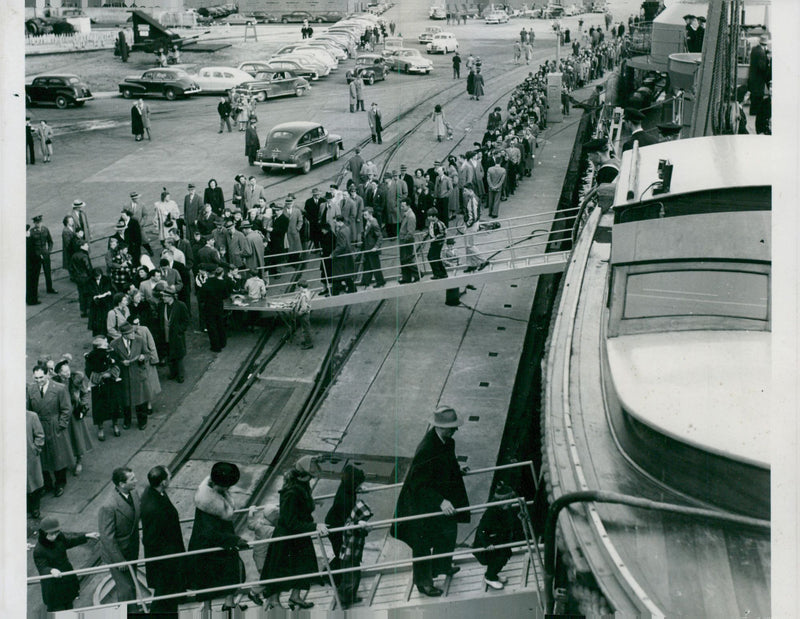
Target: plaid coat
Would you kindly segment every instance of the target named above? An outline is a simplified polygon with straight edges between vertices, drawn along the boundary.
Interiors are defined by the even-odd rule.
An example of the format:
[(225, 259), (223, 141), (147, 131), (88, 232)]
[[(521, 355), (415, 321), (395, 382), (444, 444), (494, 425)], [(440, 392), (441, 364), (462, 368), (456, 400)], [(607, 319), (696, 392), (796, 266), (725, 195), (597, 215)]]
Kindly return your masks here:
[[(340, 559), (343, 567), (353, 567), (361, 563), (365, 543), (368, 533), (365, 529), (359, 528), (353, 528), (343, 532), (343, 542), (340, 555)], [(344, 526), (349, 526), (354, 525), (361, 521), (366, 521), (374, 515), (368, 505), (361, 500), (357, 500), (350, 515), (346, 521)]]

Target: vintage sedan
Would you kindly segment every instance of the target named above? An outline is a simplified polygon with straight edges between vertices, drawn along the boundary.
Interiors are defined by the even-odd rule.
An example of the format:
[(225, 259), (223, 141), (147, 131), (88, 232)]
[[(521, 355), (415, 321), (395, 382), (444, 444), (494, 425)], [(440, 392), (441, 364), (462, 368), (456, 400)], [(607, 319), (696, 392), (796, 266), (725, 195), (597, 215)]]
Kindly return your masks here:
[(195, 82), (200, 86), (202, 93), (225, 93), (239, 84), (252, 78), (252, 76), (244, 71), (230, 67), (202, 67), (195, 70), (187, 70)]
[(179, 97), (185, 97), (202, 92), (199, 86), (189, 74), (182, 70), (171, 68), (157, 68), (145, 71), (141, 76), (130, 76), (125, 78), (123, 82), (119, 84), (119, 90), (124, 98), (130, 98), (148, 95), (158, 95), (163, 96), (169, 100), (173, 100)]
[(331, 134), (319, 123), (307, 121), (294, 121), (274, 126), (267, 135), (264, 145), (258, 152), (255, 164), (261, 166), (266, 173), (271, 169), (297, 169), (306, 175), (313, 165), (329, 160), (337, 160), (344, 149), (341, 136)]
[(262, 102), (269, 98), (291, 95), (302, 96), (312, 88), (308, 81), (287, 71), (277, 71), (275, 72), (260, 72), (256, 74), (255, 79), (249, 79), (236, 86), (233, 90), (233, 94), (243, 94), (253, 97), (258, 101)]
[(422, 56), (418, 49), (401, 48), (393, 50), (386, 60), (391, 69), (399, 72), (429, 74), (433, 68), (433, 63), (428, 59)]
[(234, 13), (222, 19), (220, 23), (231, 25), (238, 25), (255, 24), (257, 21), (255, 17), (242, 14), (238, 13)]
[(25, 85), (27, 105), (54, 104), (61, 110), (71, 104), (80, 107), (86, 102), (94, 98), (87, 84), (77, 75), (69, 74), (38, 75), (30, 84)]
[(419, 35), (418, 40), (420, 44), (425, 44), (430, 43), (435, 35), (441, 33), (443, 30), (443, 28), (436, 26), (426, 27), (426, 30)]
[(377, 81), (385, 79), (390, 70), (384, 58), (378, 54), (363, 54), (357, 57), (354, 70), (354, 75), (361, 76), (366, 84), (373, 84)]
[(484, 22), (487, 24), (495, 24), (508, 23), (509, 17), (507, 13), (503, 10), (494, 10), (487, 12), (484, 18)]
[(458, 41), (452, 33), (442, 32), (435, 35), (430, 43), (427, 44), (426, 48), (427, 54), (438, 53), (446, 54), (449, 52), (458, 50)]
[(340, 62), (345, 60), (349, 57), (347, 52), (343, 47), (338, 45), (331, 41), (312, 39), (306, 41), (306, 47), (317, 49), (321, 49), (327, 52), (335, 59)]
[(330, 66), (311, 56), (304, 55), (299, 53), (293, 53), (285, 55), (270, 58), (268, 62), (272, 64), (273, 68), (277, 70), (288, 70), (302, 77), (309, 77), (314, 80), (329, 75), (331, 71)]
[(286, 44), (280, 48), (273, 54), (272, 58), (277, 58), (290, 54), (296, 56), (307, 56), (326, 65), (332, 71), (338, 69), (339, 61), (321, 47), (313, 47), (300, 43)]
[(293, 12), (281, 15), (280, 21), (285, 24), (288, 23), (301, 23), (307, 21), (310, 23), (314, 21), (315, 19), (314, 15), (306, 11), (293, 11)]

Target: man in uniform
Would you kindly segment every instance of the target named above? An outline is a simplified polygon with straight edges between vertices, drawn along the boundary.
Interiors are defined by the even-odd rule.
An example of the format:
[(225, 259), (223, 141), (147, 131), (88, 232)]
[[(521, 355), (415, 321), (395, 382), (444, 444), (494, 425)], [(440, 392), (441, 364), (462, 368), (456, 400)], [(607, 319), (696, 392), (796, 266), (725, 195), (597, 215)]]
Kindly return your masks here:
[[(468, 498), (460, 467), (455, 452), (454, 434), (463, 423), (453, 408), (448, 406), (439, 406), (434, 412), (429, 429), (418, 446), (399, 496), (395, 514), (396, 518), (440, 511), (445, 515), (396, 523), (390, 531), (393, 536), (411, 546), (413, 558), (418, 558), (436, 554), (451, 553), (455, 548), (458, 522), (469, 522), (470, 515), (467, 511), (457, 513), (456, 509), (468, 506)], [(438, 559), (414, 562), (413, 567), (414, 582), (420, 592), (428, 596), (434, 597), (442, 595), (442, 590), (433, 585), (433, 579), (438, 575), (453, 576), (460, 568), (453, 566), (451, 556)]]
[[(38, 258), (38, 261), (44, 271), (47, 293), (54, 294), (58, 292), (53, 288), (51, 272), (51, 268), (50, 253), (53, 247), (53, 240), (48, 228), (42, 224), (43, 215), (38, 215), (33, 218), (33, 226), (30, 231), (30, 239), (31, 237), (34, 252)], [(38, 289), (38, 269), (36, 280)]]
[(631, 134), (628, 140), (623, 144), (622, 151), (624, 152), (633, 148), (634, 142), (638, 142), (640, 148), (658, 143), (657, 139), (651, 136), (643, 129), (642, 124), (645, 116), (639, 110), (628, 108), (625, 111), (625, 120), (629, 123)]

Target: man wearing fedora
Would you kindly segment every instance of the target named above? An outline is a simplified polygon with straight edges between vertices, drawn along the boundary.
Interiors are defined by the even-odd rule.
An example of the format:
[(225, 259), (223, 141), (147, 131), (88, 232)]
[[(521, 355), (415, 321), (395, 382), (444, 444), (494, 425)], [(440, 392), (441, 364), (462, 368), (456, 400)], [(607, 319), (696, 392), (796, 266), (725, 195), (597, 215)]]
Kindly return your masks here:
[(75, 223), (76, 231), (83, 231), (83, 237), (86, 241), (91, 242), (91, 231), (87, 213), (85, 210), (86, 203), (82, 200), (77, 199), (73, 201), (72, 210), (72, 216)]
[(137, 334), (132, 324), (124, 322), (119, 325), (120, 337), (110, 342), (110, 348), (117, 356), (120, 361), (121, 395), (123, 410), (123, 429), (129, 429), (132, 421), (132, 412), (135, 408), (138, 428), (144, 430), (147, 424), (147, 415), (146, 410), (150, 408), (150, 402), (161, 390), (157, 375), (149, 374), (147, 366), (157, 364), (159, 360), (155, 350), (149, 350), (145, 343)]
[[(133, 471), (126, 467), (120, 467), (113, 470), (112, 475), (113, 491), (106, 503), (100, 507), (98, 515), (100, 539), (101, 558), (104, 563), (109, 564), (119, 563), (138, 559), (139, 549), (140, 498), (135, 491), (137, 480)], [(115, 585), (118, 602), (136, 599), (136, 586), (133, 580), (133, 570), (127, 566), (109, 568)]]
[[(399, 496), (395, 514), (396, 518), (435, 512), (443, 512), (439, 516), (396, 523), (391, 530), (393, 536), (411, 546), (413, 558), (417, 559), (435, 554), (450, 553), (456, 548), (457, 524), (469, 522), (470, 516), (468, 511), (456, 512), (458, 508), (468, 507), (469, 502), (460, 467), (455, 452), (454, 434), (463, 422), (452, 407), (443, 405), (436, 409), (430, 422), (431, 427), (418, 446)], [(428, 596), (434, 597), (442, 595), (442, 590), (433, 585), (433, 578), (441, 574), (453, 576), (460, 569), (453, 566), (451, 556), (438, 559), (418, 561), (413, 564), (414, 582), (420, 592)]]
[(190, 323), (190, 314), (185, 304), (177, 299), (177, 292), (169, 287), (160, 292), (162, 301), (158, 306), (157, 313), (159, 324), (159, 333), (161, 341), (166, 344), (169, 369), (169, 378), (174, 379), (183, 384), (185, 378), (184, 359), (186, 355), (186, 346), (185, 335)]

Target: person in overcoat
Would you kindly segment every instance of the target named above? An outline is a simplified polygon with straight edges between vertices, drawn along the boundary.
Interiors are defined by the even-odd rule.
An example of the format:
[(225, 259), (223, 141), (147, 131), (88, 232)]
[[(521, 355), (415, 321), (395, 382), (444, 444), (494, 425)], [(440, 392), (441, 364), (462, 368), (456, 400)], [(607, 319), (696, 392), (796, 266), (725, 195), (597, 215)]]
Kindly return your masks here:
[[(296, 262), (300, 258), (299, 254), (302, 250), (301, 232), (304, 221), (304, 217), (302, 211), (295, 205), (293, 196), (288, 196), (285, 201), (285, 206), (283, 215), (289, 219), (285, 239), (286, 249), (288, 253), (287, 262)], [(293, 265), (292, 268), (297, 269), (303, 265)]]
[[(279, 492), (280, 514), (273, 538), (317, 531), (321, 536), (329, 534), (326, 525), (322, 523), (316, 524), (313, 519), (314, 503), (311, 493), (310, 482), (313, 476), (319, 473), (318, 464), (312, 456), (303, 456), (285, 473), (283, 486)], [(312, 536), (270, 543), (261, 576), (263, 580), (281, 578), (297, 575), (318, 572), (318, 566)], [(288, 607), (306, 609), (312, 607), (313, 603), (305, 601), (301, 591), (308, 590), (315, 578), (304, 578), (267, 584), (264, 588), (264, 594), (267, 599), (266, 609), (280, 607), (279, 596), (281, 592), (291, 588)]]
[[(233, 210), (237, 209), (243, 212), (245, 197), (245, 191), (247, 183), (247, 178), (241, 174), (237, 174), (234, 179), (234, 183), (232, 191), (231, 208)], [(214, 213), (218, 216), (222, 216), (223, 212), (222, 209), (220, 212)]]
[[(452, 437), (462, 423), (453, 407), (439, 406), (434, 412), (429, 429), (418, 446), (399, 496), (395, 513), (396, 518), (441, 511), (444, 515), (396, 523), (389, 532), (396, 538), (411, 546), (413, 558), (452, 552), (455, 547), (458, 523), (469, 522), (470, 515), (467, 511), (456, 513), (456, 509), (466, 507), (469, 503), (460, 467), (455, 454), (455, 444)], [(413, 566), (414, 582), (420, 592), (428, 596), (435, 597), (442, 595), (442, 590), (433, 585), (433, 578), (440, 574), (454, 575), (459, 569), (452, 566), (451, 556), (438, 559), (415, 562)]]
[(387, 238), (394, 238), (397, 234), (397, 225), (402, 214), (401, 209), (401, 203), (408, 198), (408, 188), (403, 180), (400, 179), (397, 170), (392, 170), (391, 175), (391, 180), (387, 183), (385, 216), (384, 221)]
[(184, 197), (183, 210), (183, 226), (178, 221), (182, 235), (186, 238), (192, 238), (193, 232), (196, 228), (198, 220), (203, 209), (203, 201), (200, 196), (196, 193), (196, 189), (194, 183), (187, 183), (187, 193)]
[(141, 141), (144, 134), (144, 129), (143, 112), (139, 105), (139, 100), (131, 108), (131, 131), (134, 136), (136, 141)]
[(79, 246), (79, 239), (75, 227), (75, 222), (71, 215), (66, 215), (62, 221), (63, 226), (62, 231), (62, 269), (68, 272), (71, 280), (75, 281), (71, 269), (71, 260), (72, 256)]
[(204, 310), (204, 322), (206, 326), (212, 352), (220, 352), (227, 345), (227, 338), (225, 328), (224, 303), (231, 293), (230, 280), (224, 277), (224, 271), (223, 267), (217, 267), (212, 276), (208, 277), (199, 292)]
[(258, 230), (254, 229), (250, 221), (246, 220), (242, 222), (242, 231), (245, 235), (246, 242), (249, 246), (249, 254), (245, 259), (245, 264), (248, 269), (257, 271), (262, 276), (267, 273), (263, 270), (264, 264), (265, 246), (263, 234)]
[(108, 313), (113, 307), (113, 290), (112, 283), (109, 277), (103, 274), (102, 269), (94, 268), (92, 277), (87, 284), (89, 298), (88, 315), (88, 327), (92, 332), (92, 336), (107, 335), (107, 319)]
[(225, 222), (226, 232), (226, 258), (234, 267), (239, 268), (244, 265), (250, 249), (245, 237), (243, 233), (235, 228), (234, 219), (230, 219)]
[(72, 212), (72, 216), (75, 223), (76, 232), (80, 230), (83, 234), (83, 238), (87, 241), (91, 241), (92, 235), (87, 213), (85, 210), (86, 203), (82, 200), (77, 199), (73, 201)]
[[(199, 555), (190, 563), (189, 578), (189, 586), (195, 590), (244, 583), (245, 573), (244, 565), (238, 551), (249, 547), (247, 541), (235, 534), (233, 521), (236, 507), (230, 489), (240, 479), (240, 471), (235, 464), (224, 462), (216, 462), (212, 467), (210, 475), (202, 480), (194, 497), (195, 513), (191, 536), (188, 546), (189, 551), (220, 547), (224, 550)], [(233, 609), (233, 598), (235, 591), (225, 594), (226, 600), (223, 608)], [(210, 608), (210, 600), (222, 594), (212, 593), (201, 597)]]
[[(345, 527), (351, 527), (343, 533), (343, 540), (339, 555), (340, 568), (353, 568), (360, 567), (363, 555), (364, 546), (369, 532), (369, 528), (366, 523), (374, 514), (363, 500), (357, 499), (350, 514), (344, 523)], [(337, 589), (342, 608), (346, 608), (363, 600), (358, 594), (361, 578), (361, 571), (351, 571), (340, 574), (337, 583)]]
[(40, 507), (41, 490), (44, 485), (44, 481), (40, 457), (42, 449), (45, 443), (45, 436), (43, 428), (37, 414), (31, 411), (26, 411), (26, 437), (27, 447), (26, 451), (27, 461), (27, 511), (30, 516), (37, 519), (40, 517)]
[(56, 364), (54, 368), (56, 375), (52, 380), (66, 387), (70, 398), (72, 413), (68, 430), (76, 461), (74, 472), (75, 476), (79, 476), (82, 471), (82, 460), (84, 455), (93, 449), (94, 445), (86, 418), (89, 414), (90, 390), (84, 374), (78, 371), (72, 373), (69, 359), (63, 359)]
[[(141, 314), (137, 316), (131, 316), (130, 321), (134, 328), (134, 332), (138, 338), (142, 341), (148, 362), (144, 364), (147, 376), (146, 381), (147, 389), (153, 398), (161, 392), (160, 382), (156, 367), (162, 363), (158, 355), (157, 346), (151, 328), (155, 328), (155, 314), (148, 304), (143, 302), (145, 311)], [(153, 414), (152, 403), (149, 399), (145, 404), (145, 413), (148, 415)], [(142, 319), (145, 315), (149, 315), (146, 322)], [(140, 294), (136, 293), (134, 299)]]
[(257, 130), (257, 123), (256, 119), (250, 119), (245, 134), (245, 154), (248, 159), (249, 165), (253, 165), (261, 145)]
[[(476, 530), (472, 547), (479, 549), (502, 545), (523, 539), (523, 534), (518, 504), (510, 503), (506, 505), (489, 507), (483, 514)], [(512, 555), (512, 550), (508, 548), (497, 548), (489, 550), (474, 552), (476, 559), (487, 568), (484, 577), (485, 584), (494, 589), (503, 589), (507, 579), (499, 573)], [(503, 482), (500, 482), (492, 496), (492, 502), (508, 500), (516, 497), (514, 491)]]
[(64, 386), (50, 380), (46, 367), (37, 364), (33, 369), (33, 384), (28, 384), (26, 392), (26, 409), (37, 413), (45, 433), (45, 441), (41, 458), (43, 471), (54, 488), (54, 493), (57, 498), (63, 494), (67, 479), (67, 469), (75, 467), (75, 459), (68, 430), (72, 409), (68, 392)]
[(470, 99), (474, 99), (475, 85), (475, 72), (473, 68), (470, 67), (466, 82), (466, 88), (467, 92), (470, 96)]
[(213, 178), (208, 181), (208, 184), (204, 191), (203, 200), (204, 204), (210, 204), (214, 213), (220, 215), (223, 213), (225, 200), (222, 188), (217, 183), (216, 179)]
[(99, 336), (92, 341), (93, 349), (85, 355), (85, 371), (91, 386), (92, 419), (97, 429), (98, 440), (105, 441), (104, 425), (107, 420), (112, 420), (114, 436), (120, 436), (118, 421), (120, 415), (121, 367), (120, 361), (116, 354), (109, 349), (108, 342), (105, 336)]
[(343, 288), (346, 293), (357, 292), (352, 278), (355, 273), (355, 266), (349, 226), (345, 224), (342, 215), (337, 215), (334, 220), (334, 228), (333, 232), (335, 240), (332, 256), (333, 279), (331, 292), (334, 296), (339, 294)]
[(473, 86), (474, 96), (476, 100), (479, 100), (481, 96), (484, 96), (484, 79), (481, 70), (478, 66), (475, 71), (473, 79)]
[(370, 111), (367, 114), (368, 118), (368, 122), (370, 129), (372, 138), (372, 142), (382, 144), (382, 132), (383, 128), (382, 123), (382, 114), (376, 102), (372, 102)]
[(351, 240), (354, 243), (360, 243), (362, 236), (363, 222), (364, 202), (361, 196), (357, 193), (355, 184), (352, 184), (345, 195), (342, 205), (342, 215), (346, 225), (350, 228)]
[(53, 517), (49, 517), (42, 520), (38, 533), (38, 539), (33, 552), (34, 563), (40, 575), (56, 576), (40, 581), (43, 600), (49, 613), (72, 609), (74, 601), (79, 596), (79, 581), (77, 575), (72, 574), (61, 576), (63, 572), (73, 571), (74, 569), (67, 556), (67, 550), (73, 547), (87, 543), (89, 539), (96, 540), (99, 536), (97, 532), (69, 534), (62, 533), (59, 521)]
[(190, 314), (185, 304), (177, 299), (177, 293), (169, 288), (161, 291), (162, 302), (158, 306), (157, 316), (161, 338), (167, 348), (167, 359), (170, 371), (169, 378), (181, 383), (185, 381), (184, 359), (186, 355), (186, 345), (185, 336), (190, 324)]
[[(135, 490), (137, 482), (134, 472), (128, 467), (118, 467), (112, 471), (112, 481), (114, 488), (109, 498), (99, 509), (98, 516), (100, 539), (100, 554), (102, 562), (109, 564), (138, 560), (139, 550), (140, 499)], [(123, 566), (109, 569), (115, 584), (117, 601), (131, 600), (136, 598), (136, 587), (132, 574), (136, 567)]]
[[(152, 468), (148, 473), (148, 485), (142, 493), (140, 504), (141, 511), (142, 541), (145, 558), (185, 552), (185, 546), (178, 512), (166, 492), (171, 478), (169, 471), (163, 466), (159, 465)], [(153, 590), (155, 596), (167, 595), (186, 591), (187, 558), (179, 557), (162, 561), (147, 562), (145, 567), (148, 586)], [(167, 599), (152, 602), (151, 613), (176, 613), (180, 598)]]
[(76, 283), (79, 299), (79, 304), (80, 314), (82, 318), (87, 317), (91, 302), (90, 285), (93, 274), (93, 268), (89, 254), (89, 243), (84, 239), (78, 239), (78, 245), (76, 250), (71, 256), (70, 261), (70, 272), (73, 279)]
[(152, 381), (147, 369), (147, 364), (158, 364), (158, 357), (155, 350), (148, 350), (146, 343), (136, 332), (132, 324), (125, 322), (119, 326), (121, 336), (111, 342), (110, 347), (117, 355), (120, 360), (122, 381), (121, 386), (121, 399), (123, 410), (123, 428), (127, 429), (131, 426), (132, 414), (132, 408), (136, 410), (137, 423), (140, 430), (144, 430), (147, 424), (147, 409), (152, 400), (160, 391), (160, 383)]
[[(343, 469), (338, 487), (331, 507), (325, 517), (325, 524), (330, 528), (336, 528), (344, 526), (356, 502), (358, 489), (366, 478), (364, 471), (356, 466), (348, 464)], [(343, 532), (329, 532), (329, 540), (333, 549), (335, 560), (339, 557), (342, 546)], [(331, 567), (335, 569), (332, 562)]]

